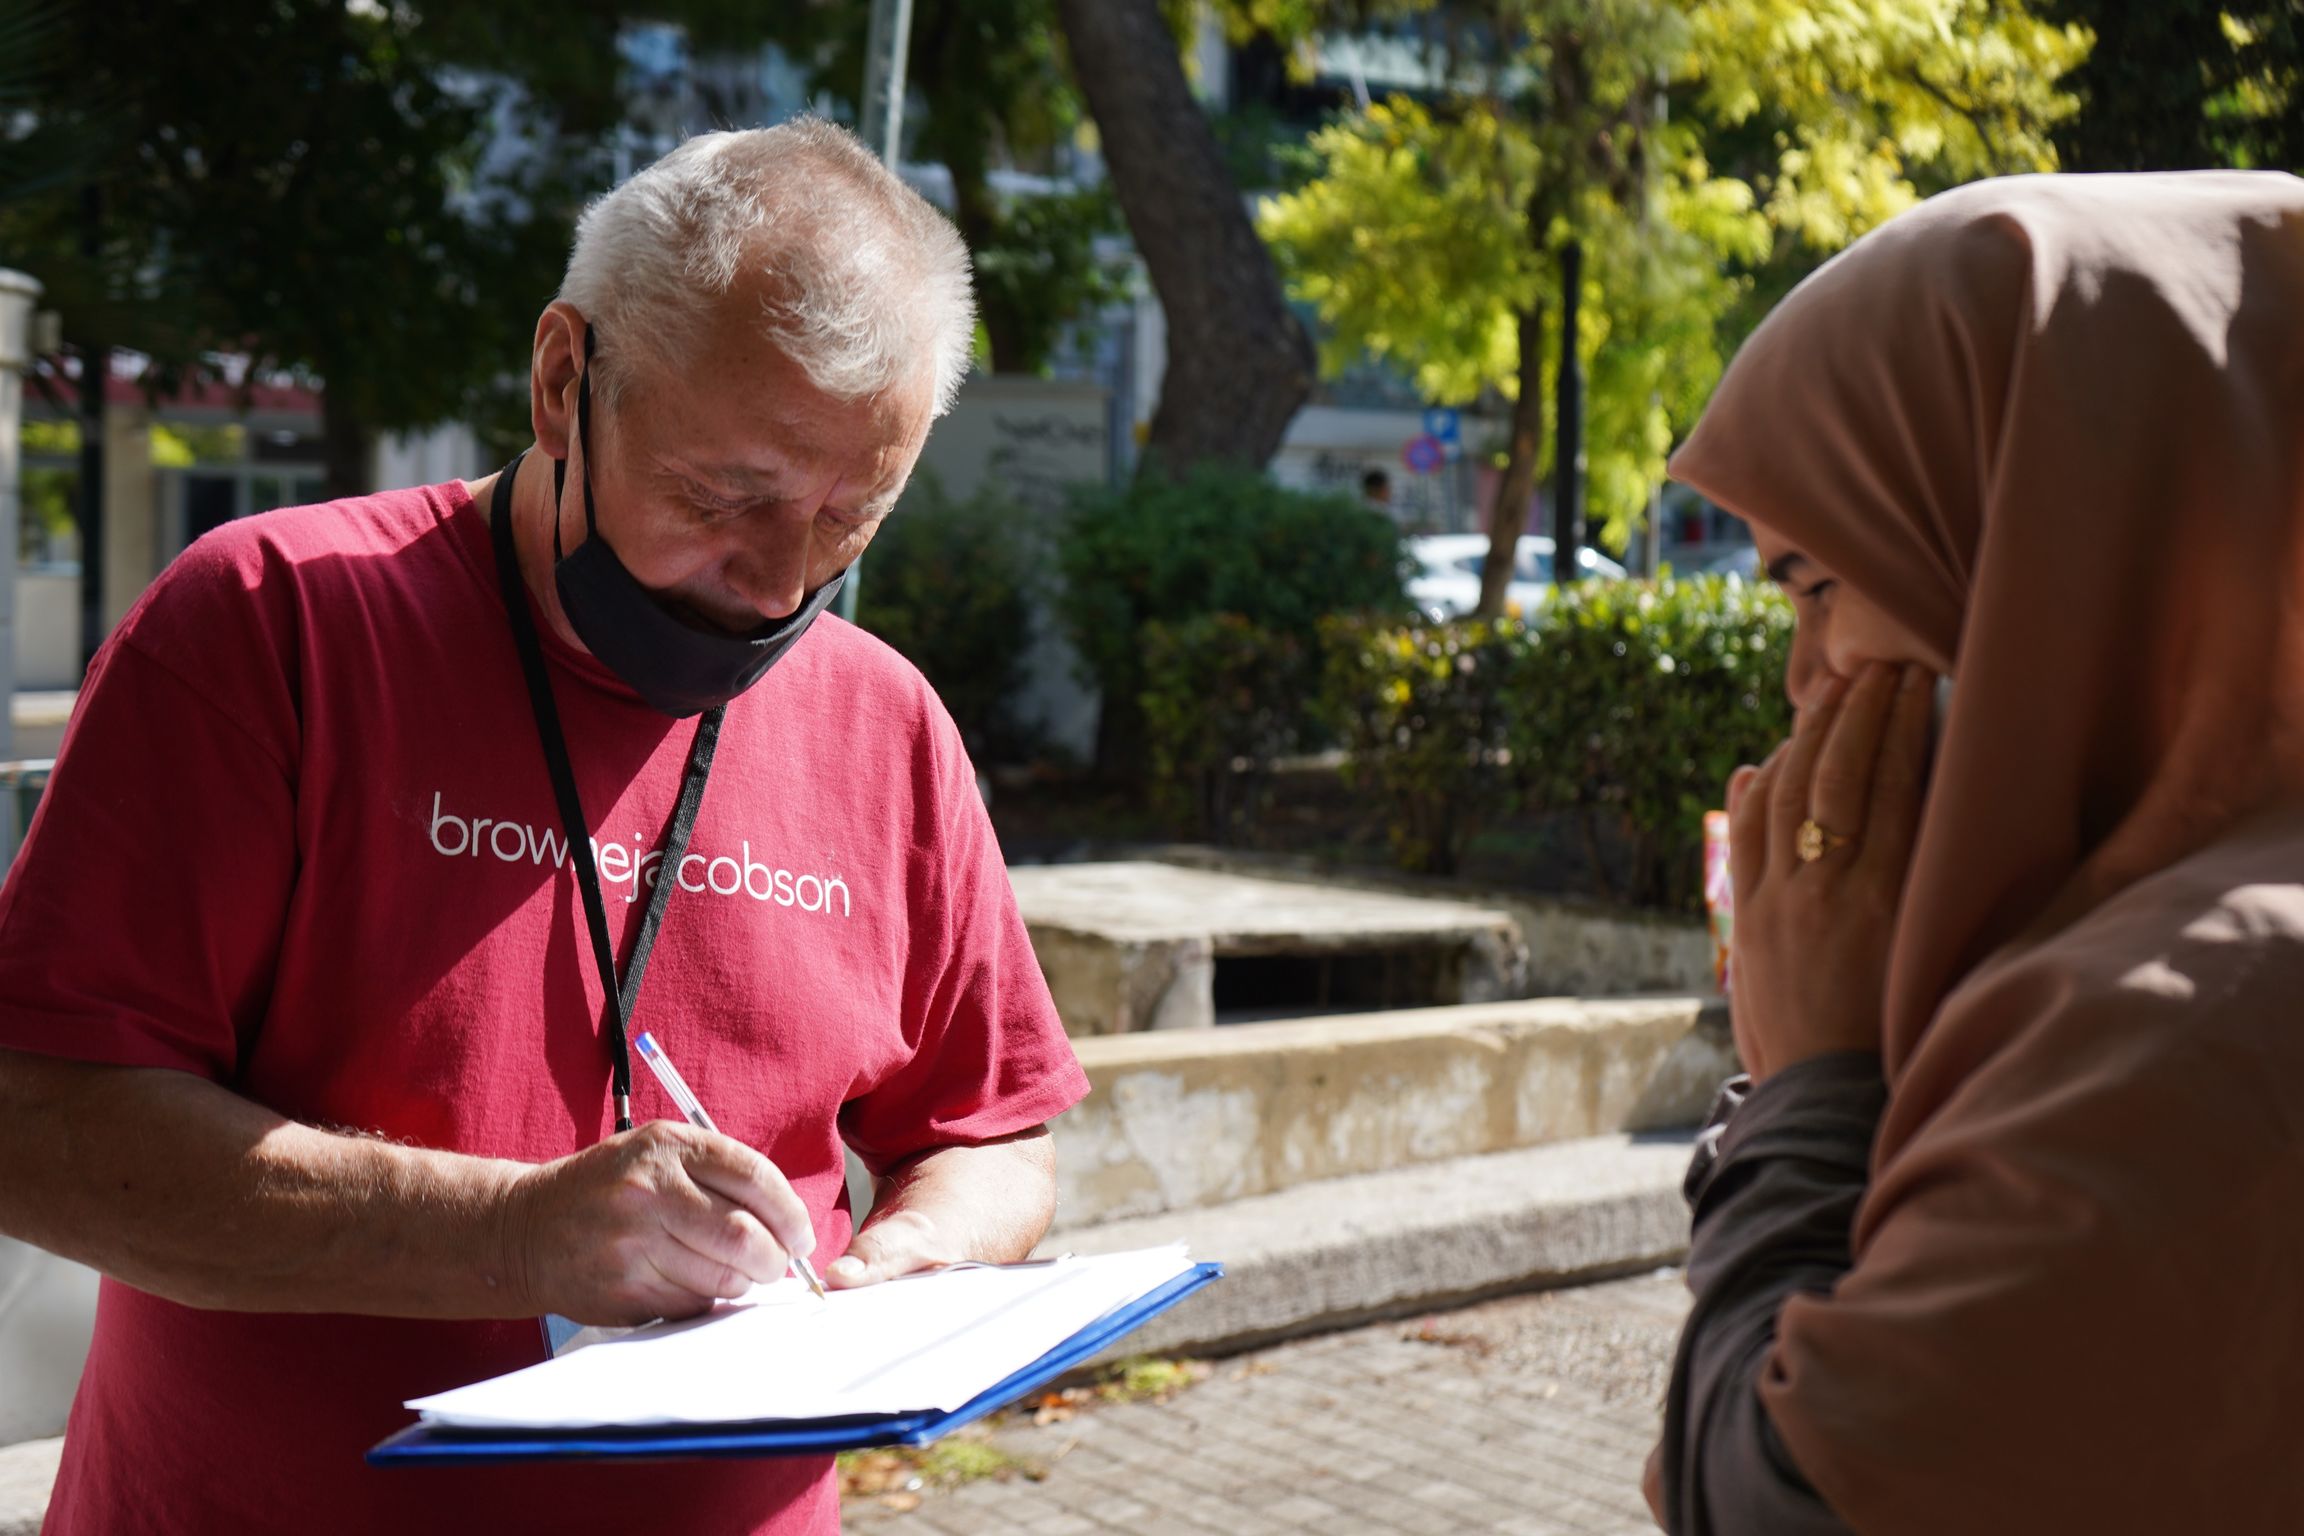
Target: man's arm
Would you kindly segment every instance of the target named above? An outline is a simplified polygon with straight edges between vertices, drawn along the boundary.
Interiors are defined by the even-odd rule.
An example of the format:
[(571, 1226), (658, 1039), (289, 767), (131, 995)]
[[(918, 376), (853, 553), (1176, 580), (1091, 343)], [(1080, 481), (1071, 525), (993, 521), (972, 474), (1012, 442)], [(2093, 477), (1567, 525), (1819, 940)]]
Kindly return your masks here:
[(511, 1318), (555, 1310), (583, 1322), (625, 1323), (689, 1314), (785, 1271), (787, 1244), (807, 1253), (815, 1243), (804, 1208), (772, 1164), (741, 1142), (659, 1121), (550, 1164), (532, 1165), (417, 1148), (300, 1125), (190, 1072), (106, 1066), (0, 1049), (0, 1231), (86, 1263), (131, 1285), (184, 1304), (206, 1308), (447, 1318)]
[(1045, 1125), (979, 1145), (943, 1147), (920, 1155), (879, 1177), (874, 1208), (846, 1254), (826, 1269), (826, 1280), (837, 1289), (863, 1285), (930, 1267), (970, 1260), (1003, 1264), (1026, 1258), (1051, 1223), (1056, 1201), (1053, 1141)]

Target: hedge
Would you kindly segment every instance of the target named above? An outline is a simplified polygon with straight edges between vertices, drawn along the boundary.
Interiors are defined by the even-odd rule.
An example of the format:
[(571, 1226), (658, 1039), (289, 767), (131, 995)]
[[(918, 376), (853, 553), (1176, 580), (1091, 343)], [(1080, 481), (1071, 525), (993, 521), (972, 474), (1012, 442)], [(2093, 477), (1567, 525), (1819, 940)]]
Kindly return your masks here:
[(1403, 553), (1398, 529), (1384, 514), (1347, 495), (1299, 491), (1275, 484), (1258, 473), (1205, 465), (1179, 481), (1148, 473), (1120, 488), (1076, 491), (1058, 545), (1059, 613), (1103, 701), (1098, 761), (1109, 772), (1140, 770), (1144, 723), (1136, 707), (1145, 691), (1149, 625), (1178, 625), (1210, 615), (1229, 614), (1310, 648), (1321, 620), (1339, 611), (1405, 613)]
[(950, 711), (973, 756), (990, 761), (1023, 760), (1039, 745), (1012, 710), (1034, 632), (1035, 554), (1028, 513), (987, 483), (970, 498), (955, 499), (925, 470), (916, 477), (873, 541), (859, 568), (858, 623), (894, 647), (922, 671)]
[[(1477, 832), (1501, 814), (1567, 814), (1582, 822), (1601, 876), (1598, 896), (1689, 911), (1700, 901), (1701, 820), (1738, 762), (1759, 760), (1791, 727), (1781, 682), (1792, 629), (1789, 608), (1773, 588), (1708, 577), (1664, 582), (1578, 582), (1524, 622), (1404, 624), (1390, 617), (1332, 619), (1320, 628), (1315, 663), (1301, 645), (1237, 620), (1164, 631), (1143, 701), (1170, 809), (1198, 813), (1201, 835), (1222, 835), (1254, 811), (1261, 764), (1326, 729), (1346, 747), (1351, 783), (1382, 808), (1394, 859), (1412, 871), (1454, 873)], [(1613, 869), (1599, 852), (1618, 849)], [(1303, 685), (1317, 665), (1319, 688)]]
[(1143, 653), (1145, 687), (1142, 694), (1155, 809), (1204, 838), (1224, 844), (1242, 840), (1269, 811), (1272, 762), (1320, 744), (1319, 723), (1306, 707), (1318, 686), (1318, 648), (1295, 634), (1264, 629), (1235, 614), (1219, 614), (1145, 626)]

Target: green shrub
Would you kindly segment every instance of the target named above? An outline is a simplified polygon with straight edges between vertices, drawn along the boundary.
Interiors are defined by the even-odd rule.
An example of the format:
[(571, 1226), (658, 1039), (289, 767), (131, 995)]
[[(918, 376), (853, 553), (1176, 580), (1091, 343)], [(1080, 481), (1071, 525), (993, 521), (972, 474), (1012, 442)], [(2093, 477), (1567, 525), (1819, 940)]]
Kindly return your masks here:
[(1726, 776), (1738, 762), (1758, 761), (1791, 727), (1781, 682), (1792, 630), (1789, 606), (1770, 588), (1701, 577), (1677, 582), (1580, 582), (1524, 622), (1425, 624), (1343, 617), (1324, 623), (1316, 652), (1237, 619), (1164, 627), (1154, 633), (1152, 684), (1145, 694), (1164, 791), (1209, 825), (1233, 831), (1262, 811), (1255, 769), (1272, 755), (1303, 745), (1307, 728), (1288, 703), (1317, 664), (1319, 718), (1349, 750), (1349, 780), (1382, 808), (1395, 860), (1412, 871), (1452, 874), (1481, 827), (1510, 812), (1572, 815), (1582, 823), (1600, 897), (1685, 910), (1698, 904), (1702, 812), (1721, 803)]
[[(1790, 729), (1791, 713), (1782, 686), (1792, 627), (1789, 607), (1772, 588), (1702, 576), (1688, 581), (1578, 583), (1539, 615), (1538, 642), (1526, 648), (1512, 681), (1507, 741), (1526, 804), (1581, 816), (1602, 897), (1689, 910), (1700, 902), (1702, 815), (1723, 803), (1725, 779), (1738, 763), (1759, 761)], [(1622, 852), (1613, 871), (1601, 851), (1609, 840)]]
[(1509, 685), (1519, 655), (1531, 643), (1528, 629), (1518, 620), (1431, 625), (1345, 619), (1330, 622), (1323, 633), (1326, 653), (1321, 711), (1349, 752), (1348, 778), (1383, 802), (1393, 855), (1405, 869), (1451, 875), (1458, 868), (1465, 845), (1487, 818), (1518, 803), (1520, 784), (1508, 739)]
[(1177, 481), (1150, 473), (1120, 488), (1076, 491), (1057, 551), (1064, 587), (1058, 608), (1103, 703), (1098, 760), (1108, 770), (1125, 769), (1142, 751), (1143, 631), (1151, 622), (1176, 623), (1206, 614), (1233, 613), (1258, 628), (1312, 643), (1321, 619), (1340, 612), (1406, 610), (1399, 531), (1385, 515), (1345, 494), (1299, 492), (1276, 485), (1257, 472), (1206, 466)]
[(1220, 843), (1238, 842), (1264, 819), (1270, 804), (1273, 759), (1312, 747), (1317, 729), (1310, 711), (1320, 677), (1315, 648), (1295, 635), (1263, 629), (1232, 613), (1145, 625), (1143, 658), (1145, 686), (1141, 696), (1157, 810), (1198, 837)]
[(934, 687), (960, 728), (972, 755), (984, 760), (1009, 760), (1028, 755), (1036, 744), (1012, 708), (1032, 635), (1035, 578), (1026, 512), (987, 485), (965, 500), (952, 499), (930, 473), (918, 475), (871, 545), (859, 572), (858, 622), (912, 661)]

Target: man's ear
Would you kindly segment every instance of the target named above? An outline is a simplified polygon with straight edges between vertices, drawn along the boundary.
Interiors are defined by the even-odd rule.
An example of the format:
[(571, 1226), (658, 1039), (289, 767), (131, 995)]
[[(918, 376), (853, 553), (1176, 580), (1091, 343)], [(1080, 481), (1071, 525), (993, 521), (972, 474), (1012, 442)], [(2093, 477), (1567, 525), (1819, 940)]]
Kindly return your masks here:
[(540, 314), (532, 347), (530, 391), (532, 432), (539, 449), (551, 458), (564, 460), (570, 457), (576, 429), (576, 401), (583, 364), (583, 340), (587, 327), (584, 316), (564, 301), (556, 300)]

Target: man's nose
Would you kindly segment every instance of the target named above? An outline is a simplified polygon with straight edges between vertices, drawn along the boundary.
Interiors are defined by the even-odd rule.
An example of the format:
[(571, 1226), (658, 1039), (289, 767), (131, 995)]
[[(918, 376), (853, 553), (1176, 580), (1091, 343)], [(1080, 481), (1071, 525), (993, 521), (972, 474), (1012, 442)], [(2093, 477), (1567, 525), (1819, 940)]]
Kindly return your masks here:
[(766, 622), (784, 618), (799, 610), (806, 597), (811, 547), (811, 520), (779, 518), (750, 538), (728, 567), (728, 579), (737, 592)]

